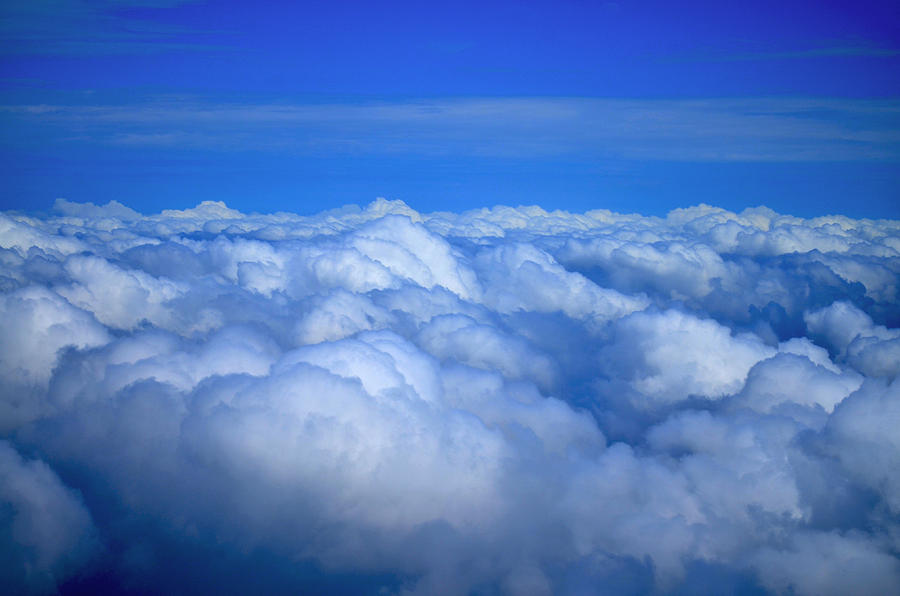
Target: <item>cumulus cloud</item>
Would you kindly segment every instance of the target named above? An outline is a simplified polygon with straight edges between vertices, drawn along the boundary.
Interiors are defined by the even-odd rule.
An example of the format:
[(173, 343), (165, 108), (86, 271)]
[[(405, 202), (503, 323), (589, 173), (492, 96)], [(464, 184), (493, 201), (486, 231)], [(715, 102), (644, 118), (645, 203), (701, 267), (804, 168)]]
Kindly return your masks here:
[(846, 301), (838, 301), (828, 307), (805, 314), (804, 318), (810, 333), (817, 337), (841, 359), (868, 376), (880, 376), (894, 379), (900, 371), (900, 329), (889, 329), (882, 325), (876, 325), (868, 314)]
[(364, 208), (348, 207), (311, 216), (244, 214), (210, 200), (190, 209), (144, 216), (119, 203), (79, 204), (58, 200), (51, 215), (0, 214), (0, 548), (4, 554), (2, 579), (20, 591), (185, 593), (198, 586), (236, 593), (252, 590), (345, 593), (650, 593), (731, 592), (883, 594), (900, 590), (898, 407), (900, 223), (832, 217), (805, 220), (758, 208), (736, 213), (704, 205), (673, 211), (665, 219), (597, 210), (579, 215), (524, 206), (421, 215), (400, 201), (379, 200)]
[(639, 405), (650, 405), (654, 402), (672, 402), (695, 396), (715, 399), (737, 392), (743, 384), (751, 367), (759, 361), (774, 355), (774, 351), (755, 335), (749, 334), (732, 335), (728, 328), (710, 319), (702, 319), (672, 309), (659, 313), (645, 311), (621, 318), (612, 327), (612, 339), (601, 351), (599, 355), (606, 373), (612, 378), (625, 380), (631, 389), (637, 392), (635, 399)]
[(43, 461), (23, 459), (7, 441), (0, 441), (0, 549), (4, 562), (0, 569), (0, 575), (6, 588), (14, 591), (53, 592), (59, 584), (87, 561), (97, 548), (93, 523), (78, 494), (64, 485), (57, 475)]

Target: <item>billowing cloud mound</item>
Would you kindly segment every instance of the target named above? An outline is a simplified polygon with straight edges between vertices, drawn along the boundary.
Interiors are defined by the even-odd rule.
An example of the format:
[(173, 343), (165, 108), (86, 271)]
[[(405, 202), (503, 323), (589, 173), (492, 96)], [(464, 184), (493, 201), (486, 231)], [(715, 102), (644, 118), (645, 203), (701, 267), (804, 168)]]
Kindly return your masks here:
[(825, 217), (806, 221), (759, 208), (737, 214), (706, 206), (677, 210), (664, 219), (597, 211), (579, 214), (506, 207), (462, 213), (419, 214), (400, 202), (383, 201), (302, 218), (291, 214), (245, 215), (216, 202), (146, 217), (120, 204), (80, 205), (59, 200), (52, 216), (0, 215), (0, 580), (18, 591), (179, 593), (228, 592), (575, 594), (697, 593), (887, 594), (900, 590), (900, 222)]

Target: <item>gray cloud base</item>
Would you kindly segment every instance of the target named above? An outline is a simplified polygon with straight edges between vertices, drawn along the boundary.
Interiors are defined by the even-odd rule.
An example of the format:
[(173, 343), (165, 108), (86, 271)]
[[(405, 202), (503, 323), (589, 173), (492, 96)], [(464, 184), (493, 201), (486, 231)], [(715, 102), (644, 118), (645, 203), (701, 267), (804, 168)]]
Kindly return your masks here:
[(0, 215), (0, 545), (3, 582), (28, 592), (135, 591), (187, 593), (202, 585), (237, 594), (252, 589), (361, 593), (630, 593), (761, 592), (807, 594), (888, 593), (900, 591), (900, 390), (895, 379), (900, 369), (900, 222), (827, 217), (804, 220), (758, 208), (736, 214), (707, 205), (677, 210), (660, 219), (598, 211), (576, 214), (526, 207), (426, 214), (387, 200), (311, 216), (242, 214), (216, 202), (146, 217), (116, 202), (101, 206), (58, 201), (52, 216)]

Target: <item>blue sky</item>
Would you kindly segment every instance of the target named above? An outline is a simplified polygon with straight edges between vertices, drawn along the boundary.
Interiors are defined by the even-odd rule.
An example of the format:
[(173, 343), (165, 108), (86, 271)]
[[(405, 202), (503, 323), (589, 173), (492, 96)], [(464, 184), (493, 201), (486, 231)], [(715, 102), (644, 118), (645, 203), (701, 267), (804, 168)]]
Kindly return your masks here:
[(532, 2), (264, 2), (148, 0), (0, 0), (0, 583), (9, 593), (112, 594), (695, 594), (900, 594), (900, 131), (900, 1)]
[(762, 204), (800, 216), (834, 212), (871, 217), (900, 217), (900, 10), (896, 2), (490, 2), (486, 3), (356, 2), (187, 2), (148, 0), (130, 2), (24, 1), (5, 2), (0, 10), (0, 176), (4, 178), (3, 208), (47, 210), (55, 198), (102, 203), (115, 199), (147, 213), (218, 198), (241, 210), (314, 212), (348, 203), (366, 203), (378, 196), (404, 200), (421, 211), (458, 210), (497, 204), (531, 204), (574, 210), (597, 208), (655, 213), (703, 201), (733, 209)]

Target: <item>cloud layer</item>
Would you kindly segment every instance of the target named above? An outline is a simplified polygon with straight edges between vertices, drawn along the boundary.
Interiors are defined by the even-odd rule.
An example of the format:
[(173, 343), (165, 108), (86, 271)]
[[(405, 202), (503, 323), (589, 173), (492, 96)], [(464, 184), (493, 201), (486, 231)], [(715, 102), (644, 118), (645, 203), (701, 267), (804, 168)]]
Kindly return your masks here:
[(896, 162), (900, 157), (897, 116), (900, 106), (896, 100), (767, 98), (761, 99), (669, 99), (519, 98), (499, 97), (356, 103), (223, 103), (196, 97), (161, 98), (140, 104), (0, 104), (0, 116), (9, 122), (12, 135), (28, 129), (29, 138), (14, 140), (32, 146), (39, 141), (69, 144), (80, 142), (126, 148), (177, 148), (220, 152), (258, 150), (297, 155), (473, 156), (481, 158), (525, 158), (570, 157), (687, 162), (812, 162), (853, 161)]
[(900, 222), (826, 217), (805, 220), (758, 208), (736, 214), (707, 205), (677, 210), (661, 219), (599, 211), (575, 214), (524, 207), (420, 215), (401, 202), (378, 200), (364, 209), (349, 207), (312, 216), (243, 214), (216, 202), (146, 217), (116, 202), (103, 206), (58, 201), (51, 216), (0, 215), (0, 546), (3, 582), (31, 592), (95, 590), (186, 593), (203, 586), (241, 594), (249, 589), (350, 593), (714, 593), (881, 594), (900, 591), (900, 384)]

